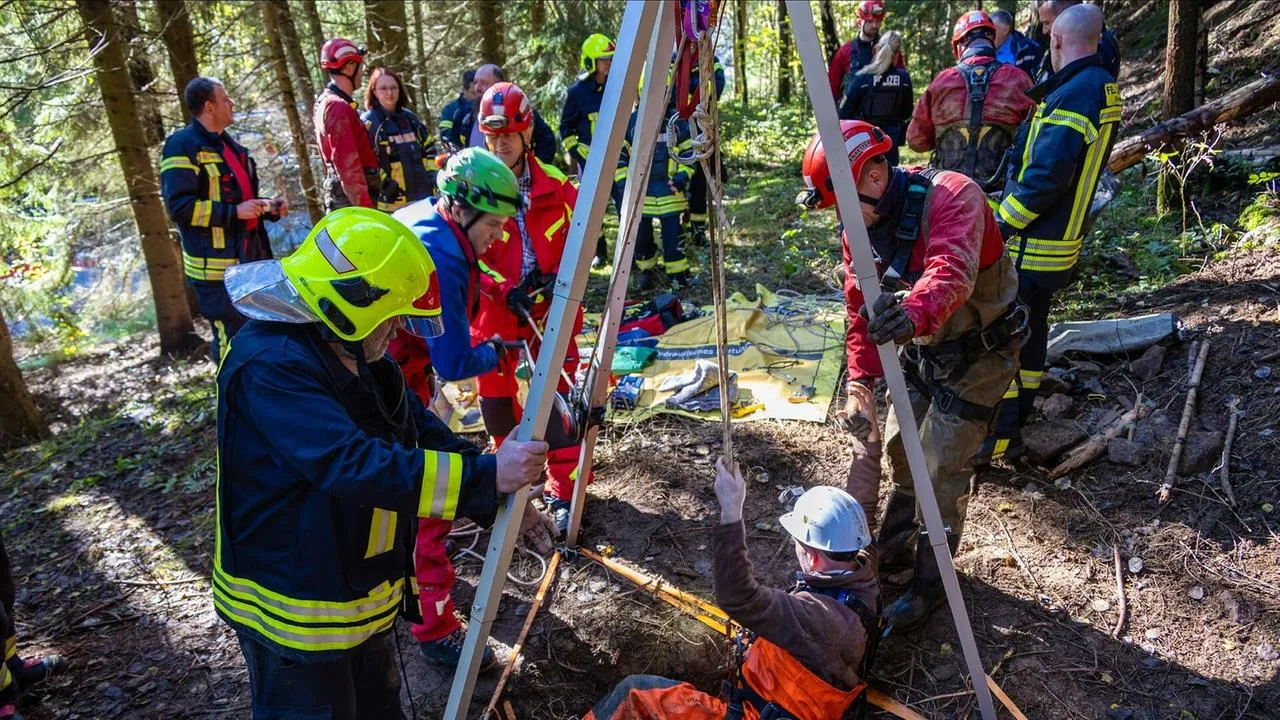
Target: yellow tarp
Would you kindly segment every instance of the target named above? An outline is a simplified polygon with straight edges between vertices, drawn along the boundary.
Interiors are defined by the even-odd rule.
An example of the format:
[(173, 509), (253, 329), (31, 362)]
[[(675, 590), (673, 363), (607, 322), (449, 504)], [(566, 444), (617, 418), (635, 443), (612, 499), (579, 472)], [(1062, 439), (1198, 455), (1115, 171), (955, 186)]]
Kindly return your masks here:
[[(738, 373), (738, 409), (764, 405), (734, 420), (788, 419), (824, 423), (843, 366), (845, 309), (840, 298), (818, 299), (808, 296), (778, 295), (757, 284), (755, 301), (735, 292), (727, 301), (729, 369)], [(698, 359), (714, 360), (716, 356), (715, 318), (711, 307), (704, 307), (705, 316), (673, 326), (659, 338), (655, 360), (638, 373), (645, 378), (637, 407), (634, 411), (610, 410), (609, 421), (628, 424), (662, 413), (672, 413), (709, 420), (719, 420), (719, 412), (691, 413), (667, 407), (663, 401), (674, 393), (656, 391), (667, 377), (688, 374)], [(594, 334), (587, 337), (594, 344)], [(584, 356), (591, 352), (586, 346)]]
[[(729, 368), (738, 374), (738, 410), (750, 410), (734, 421), (784, 419), (824, 422), (842, 370), (844, 355), (845, 308), (838, 294), (825, 298), (774, 293), (757, 284), (755, 301), (736, 292), (727, 299)], [(658, 338), (656, 358), (639, 373), (645, 379), (636, 409), (628, 411), (609, 409), (608, 422), (629, 424), (666, 412), (707, 420), (719, 420), (719, 411), (692, 413), (665, 406), (665, 399), (674, 393), (655, 389), (668, 377), (690, 372), (698, 359), (716, 360), (715, 320), (712, 307), (707, 306), (702, 317), (676, 325)], [(443, 392), (455, 409), (449, 416), (450, 426), (459, 433), (484, 431), (474, 399), (473, 381), (456, 385), (446, 384)], [(583, 335), (578, 342), (584, 360), (593, 352), (600, 315), (587, 315)]]

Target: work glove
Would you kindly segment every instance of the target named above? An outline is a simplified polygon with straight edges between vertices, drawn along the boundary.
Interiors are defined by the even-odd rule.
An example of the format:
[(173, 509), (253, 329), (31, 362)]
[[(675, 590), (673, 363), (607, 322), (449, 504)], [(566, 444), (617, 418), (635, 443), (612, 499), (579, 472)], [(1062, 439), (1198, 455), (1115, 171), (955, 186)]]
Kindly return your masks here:
[(526, 290), (521, 287), (513, 287), (506, 293), (506, 304), (510, 311), (522, 320), (529, 317), (535, 303)]
[(901, 302), (908, 294), (905, 290), (894, 293), (881, 293), (875, 302), (875, 318), (870, 320), (865, 304), (859, 311), (859, 315), (868, 320), (868, 335), (875, 344), (880, 345), (891, 341), (898, 345), (904, 345), (915, 336), (915, 326)]

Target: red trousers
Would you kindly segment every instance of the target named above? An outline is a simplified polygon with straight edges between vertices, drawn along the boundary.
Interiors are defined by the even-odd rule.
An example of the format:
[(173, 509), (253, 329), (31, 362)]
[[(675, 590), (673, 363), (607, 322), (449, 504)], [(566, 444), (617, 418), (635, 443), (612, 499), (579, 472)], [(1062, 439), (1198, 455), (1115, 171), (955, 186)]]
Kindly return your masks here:
[(415, 573), (419, 588), (419, 602), (424, 623), (411, 625), (411, 632), (419, 642), (430, 642), (442, 639), (460, 628), (451, 594), (455, 579), (455, 570), (446, 552), (445, 543), (453, 525), (451, 521), (420, 518), (414, 555)]

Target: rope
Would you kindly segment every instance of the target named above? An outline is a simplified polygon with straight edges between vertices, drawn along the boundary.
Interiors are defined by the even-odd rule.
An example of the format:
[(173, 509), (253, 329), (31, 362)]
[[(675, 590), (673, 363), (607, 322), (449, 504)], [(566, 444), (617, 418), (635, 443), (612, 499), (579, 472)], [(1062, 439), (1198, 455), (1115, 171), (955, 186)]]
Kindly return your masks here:
[[(448, 534), (448, 538), (455, 539), (470, 537), (471, 541), (468, 546), (460, 548), (456, 554), (469, 556), (484, 562), (486, 558), (474, 550), (479, 540), (482, 528), (470, 521), (468, 524), (452, 531)], [(530, 550), (522, 544), (518, 544), (517, 548), (537, 561), (542, 569), (536, 578), (529, 580), (522, 579), (515, 575), (510, 569), (507, 574), (507, 579), (511, 582), (524, 587), (535, 586), (539, 584), (547, 572), (548, 564), (547, 559), (537, 553)]]

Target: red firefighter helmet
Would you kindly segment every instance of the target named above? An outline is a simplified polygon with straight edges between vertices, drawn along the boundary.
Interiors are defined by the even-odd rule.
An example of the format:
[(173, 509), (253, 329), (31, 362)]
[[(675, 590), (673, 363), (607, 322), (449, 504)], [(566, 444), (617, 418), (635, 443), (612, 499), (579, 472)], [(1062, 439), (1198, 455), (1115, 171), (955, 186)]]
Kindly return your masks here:
[(357, 62), (362, 62), (366, 51), (345, 38), (333, 38), (324, 43), (321, 50), (321, 67), (327, 70), (338, 70), (350, 63)]
[(859, 5), (856, 12), (857, 16), (860, 20), (879, 19), (883, 19), (885, 12), (884, 5), (882, 0), (864, 0)]
[(953, 52), (957, 60), (961, 58), (966, 44), (970, 35), (976, 32), (982, 31), (984, 35), (993, 41), (996, 35), (996, 28), (991, 16), (985, 11), (980, 9), (965, 12), (957, 20), (953, 29), (952, 38)]
[(480, 102), (479, 118), (480, 128), (483, 133), (492, 135), (521, 133), (532, 127), (533, 110), (530, 102), (522, 89), (510, 82), (499, 82), (490, 87), (483, 95)]
[[(802, 161), (802, 174), (806, 188), (797, 197), (796, 203), (810, 209), (821, 209), (835, 205), (836, 199), (825, 152), (820, 135), (815, 135), (806, 149)], [(893, 148), (893, 141), (879, 128), (867, 122), (858, 120), (841, 120), (841, 129), (845, 147), (856, 183), (867, 160), (886, 153)]]

